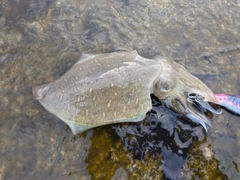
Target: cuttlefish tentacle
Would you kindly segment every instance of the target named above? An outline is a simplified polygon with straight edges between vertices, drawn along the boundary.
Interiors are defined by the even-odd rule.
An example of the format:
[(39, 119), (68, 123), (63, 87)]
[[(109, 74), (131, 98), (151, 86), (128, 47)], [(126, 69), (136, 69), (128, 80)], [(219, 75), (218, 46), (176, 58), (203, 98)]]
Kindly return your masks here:
[(206, 101), (195, 101), (199, 104), (200, 104), (201, 107), (206, 109), (215, 114), (221, 114), (222, 113), (222, 109), (218, 108), (218, 110), (216, 110)]
[(191, 94), (188, 94), (188, 96), (187, 101), (191, 103), (196, 105), (198, 107), (199, 105), (201, 110), (204, 109), (209, 111), (215, 114), (220, 114), (222, 113), (222, 109), (218, 108), (217, 110), (212, 107), (209, 103), (209, 102), (205, 100), (202, 96), (194, 94), (195, 95)]

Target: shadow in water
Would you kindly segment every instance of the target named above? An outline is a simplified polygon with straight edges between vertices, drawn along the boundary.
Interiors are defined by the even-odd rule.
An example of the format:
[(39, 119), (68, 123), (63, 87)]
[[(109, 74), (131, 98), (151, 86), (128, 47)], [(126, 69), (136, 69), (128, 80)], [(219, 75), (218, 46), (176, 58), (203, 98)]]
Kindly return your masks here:
[(178, 179), (180, 171), (186, 160), (188, 151), (194, 139), (201, 139), (205, 138), (204, 131), (201, 126), (193, 128), (178, 114), (173, 112), (161, 104), (156, 97), (152, 96), (153, 108), (147, 114), (146, 120), (140, 123), (136, 123), (129, 125), (125, 125), (119, 124), (113, 127), (117, 135), (121, 138), (124, 145), (124, 149), (130, 151), (132, 154), (132, 158), (142, 161), (148, 161), (147, 158), (157, 156), (155, 155), (162, 156), (162, 161), (158, 163), (161, 166), (160, 171), (162, 170), (164, 180), (165, 179)]

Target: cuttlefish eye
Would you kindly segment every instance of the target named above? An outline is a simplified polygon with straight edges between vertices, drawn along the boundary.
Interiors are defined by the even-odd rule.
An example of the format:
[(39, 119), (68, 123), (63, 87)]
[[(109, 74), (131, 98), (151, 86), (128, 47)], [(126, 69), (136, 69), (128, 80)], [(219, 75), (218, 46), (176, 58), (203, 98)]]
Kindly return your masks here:
[(163, 92), (167, 92), (171, 91), (174, 87), (174, 82), (173, 81), (165, 80), (160, 82), (159, 83), (158, 87), (159, 85), (159, 91)]

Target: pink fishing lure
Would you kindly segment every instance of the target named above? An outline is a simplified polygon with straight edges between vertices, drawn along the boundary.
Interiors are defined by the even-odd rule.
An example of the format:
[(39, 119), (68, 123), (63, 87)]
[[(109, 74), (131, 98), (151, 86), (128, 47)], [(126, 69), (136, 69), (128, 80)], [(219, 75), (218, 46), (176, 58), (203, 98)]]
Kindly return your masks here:
[(224, 107), (228, 110), (236, 114), (240, 115), (240, 96), (231, 95), (227, 94), (215, 94), (216, 99), (217, 97), (218, 102), (215, 104), (217, 104)]

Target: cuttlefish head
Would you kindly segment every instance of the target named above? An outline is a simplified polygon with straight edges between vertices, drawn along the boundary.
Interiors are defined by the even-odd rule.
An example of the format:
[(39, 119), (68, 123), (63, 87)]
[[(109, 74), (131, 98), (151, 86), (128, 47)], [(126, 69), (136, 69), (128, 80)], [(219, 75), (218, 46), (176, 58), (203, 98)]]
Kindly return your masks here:
[(218, 102), (214, 95), (212, 91), (200, 80), (192, 75), (181, 65), (177, 63), (172, 60), (167, 60), (163, 58), (157, 57), (155, 59), (161, 63), (162, 67), (162, 72), (158, 77), (153, 83), (152, 89), (152, 93), (162, 102), (168, 107), (172, 109), (177, 112), (182, 114), (191, 120), (196, 123), (200, 123), (204, 128), (207, 132), (207, 125), (211, 126), (211, 123), (206, 115), (209, 111), (215, 114), (219, 114), (222, 112), (220, 108), (217, 109), (212, 107), (208, 102), (213, 102), (211, 103)]

